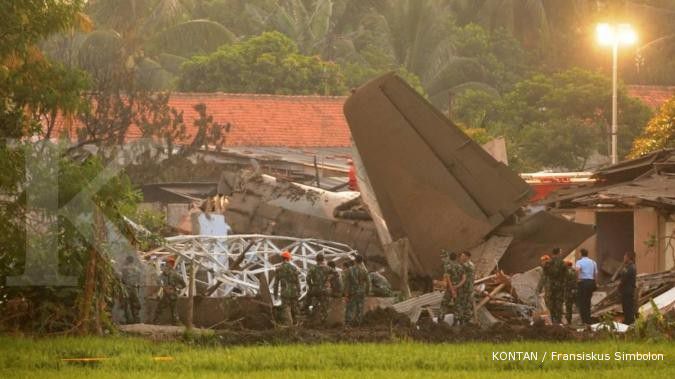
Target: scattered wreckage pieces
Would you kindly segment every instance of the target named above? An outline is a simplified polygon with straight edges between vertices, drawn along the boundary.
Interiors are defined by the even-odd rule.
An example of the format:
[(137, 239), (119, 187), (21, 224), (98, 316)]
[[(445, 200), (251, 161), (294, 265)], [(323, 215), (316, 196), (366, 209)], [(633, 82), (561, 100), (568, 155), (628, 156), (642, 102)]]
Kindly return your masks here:
[(435, 291), (415, 297), (411, 298), (395, 304), (391, 306), (397, 312), (405, 314), (409, 317), (412, 323), (416, 323), (418, 320), (423, 308), (431, 308), (435, 310), (435, 313), (439, 313), (440, 305), (444, 295), (443, 291)]
[(531, 188), (515, 173), (493, 158), (402, 80), (393, 74), (387, 74), (360, 87), (345, 103), (344, 111), (356, 146), (364, 165), (392, 239), (408, 237), (422, 267), (410, 267), (411, 271), (425, 275), (438, 274), (441, 263), (438, 252), (443, 248), (456, 251), (471, 248), (525, 204), (531, 193)]
[(507, 250), (513, 240), (513, 236), (495, 236), (497, 235), (489, 237), (491, 238), (470, 250), (471, 255), (475, 266), (475, 277), (482, 278), (490, 274), (494, 269)]
[[(497, 322), (518, 322), (525, 323), (531, 321), (535, 306), (528, 304), (522, 304), (518, 298), (511, 295), (512, 279), (501, 272), (474, 281), (476, 302), (475, 307), (476, 320), (481, 326), (488, 327)], [(432, 317), (439, 315), (441, 303), (444, 295), (443, 291), (437, 290), (395, 304), (391, 307), (396, 311), (407, 315), (413, 324), (417, 322), (422, 314), (426, 312)]]
[(655, 312), (655, 307), (659, 312), (666, 313), (675, 308), (675, 285), (666, 292), (661, 294), (642, 305), (639, 309), (639, 313), (644, 316), (648, 316)]
[(539, 266), (541, 255), (545, 252), (549, 252), (556, 247), (561, 249), (564, 257), (586, 240), (595, 234), (595, 226), (581, 224), (570, 221), (563, 217), (548, 212), (542, 211), (527, 217), (517, 224), (500, 227), (495, 234), (512, 236), (513, 240), (499, 262), (499, 267), (509, 274), (520, 273)]
[(310, 266), (316, 264), (315, 258), (320, 252), (328, 261), (344, 259), (357, 252), (345, 244), (321, 240), (261, 235), (232, 235), (223, 237), (205, 236), (177, 236), (167, 238), (164, 246), (143, 255), (147, 259), (154, 259), (157, 268), (170, 255), (177, 255), (176, 268), (187, 284), (190, 264), (196, 264), (198, 268), (196, 280), (197, 291), (203, 295), (219, 297), (226, 296), (259, 296), (261, 282), (268, 284), (269, 291), (263, 291), (262, 296), (267, 298), (272, 293), (275, 280), (273, 274), (276, 268), (281, 262), (280, 254), (286, 250), (292, 252), (293, 262), (300, 270), (301, 298), (306, 292), (306, 273)]
[[(636, 305), (639, 309), (639, 313), (645, 316), (652, 314), (654, 310), (651, 304), (653, 299), (657, 309), (661, 312), (667, 312), (675, 307), (675, 271), (674, 270), (652, 274), (641, 274), (637, 276), (636, 281), (637, 294), (636, 295)], [(615, 281), (606, 284), (600, 289), (607, 293), (604, 298), (592, 306), (592, 315), (595, 317), (610, 313), (622, 313), (622, 308), (620, 294), (618, 289), (619, 281)]]
[(224, 172), (221, 177), (220, 186), (228, 191), (229, 204), (224, 215), (233, 232), (239, 234), (254, 233), (258, 234), (290, 236), (339, 242), (349, 245), (367, 257), (382, 256), (383, 252), (373, 222), (367, 219), (367, 213), (360, 200), (360, 193), (352, 191), (333, 192), (283, 180), (249, 170), (242, 170), (238, 172)]
[(532, 306), (537, 306), (538, 300), (538, 295), (536, 289), (540, 281), (543, 274), (543, 269), (540, 267), (536, 267), (523, 273), (515, 274), (511, 277), (511, 285), (518, 299), (525, 304)]

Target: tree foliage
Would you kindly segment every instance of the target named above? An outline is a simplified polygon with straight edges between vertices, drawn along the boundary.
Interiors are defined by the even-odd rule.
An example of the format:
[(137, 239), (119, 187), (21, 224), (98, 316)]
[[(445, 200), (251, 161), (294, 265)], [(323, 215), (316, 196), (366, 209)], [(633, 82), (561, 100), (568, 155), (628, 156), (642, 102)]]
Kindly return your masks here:
[(673, 97), (662, 105), (659, 111), (647, 124), (639, 137), (634, 141), (631, 153), (631, 157), (637, 157), (657, 150), (669, 148), (675, 148), (675, 97)]
[[(460, 123), (469, 127), (483, 128), (493, 135), (505, 135), (509, 143), (510, 162), (518, 169), (526, 171), (540, 170), (545, 168), (577, 170), (584, 169), (589, 157), (596, 152), (606, 155), (609, 149), (609, 130), (611, 123), (611, 81), (600, 74), (579, 69), (573, 69), (550, 75), (537, 74), (516, 84), (513, 89), (500, 97), (477, 91), (468, 91), (454, 100), (453, 115)], [(644, 104), (628, 96), (623, 86), (619, 92), (619, 152), (623, 157), (628, 153), (632, 141), (650, 115), (650, 111)]]
[(330, 95), (343, 94), (345, 90), (344, 80), (339, 66), (334, 63), (325, 61), (316, 56), (301, 55), (297, 46), (292, 40), (278, 32), (268, 32), (245, 41), (223, 46), (216, 52), (207, 56), (198, 56), (185, 63), (178, 84), (180, 90), (203, 92), (223, 91), (237, 93), (246, 92), (280, 94), (313, 94)]

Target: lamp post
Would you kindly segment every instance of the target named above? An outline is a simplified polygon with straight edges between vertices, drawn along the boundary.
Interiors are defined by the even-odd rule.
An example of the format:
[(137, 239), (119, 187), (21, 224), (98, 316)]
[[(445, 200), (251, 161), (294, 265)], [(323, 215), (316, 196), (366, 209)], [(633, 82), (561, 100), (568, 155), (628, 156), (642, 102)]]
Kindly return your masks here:
[(598, 40), (601, 45), (612, 46), (613, 67), (612, 72), (612, 115), (611, 138), (611, 163), (615, 165), (618, 161), (617, 142), (617, 133), (618, 129), (617, 122), (617, 101), (618, 51), (619, 45), (629, 45), (634, 44), (637, 40), (637, 36), (635, 32), (629, 24), (614, 24), (600, 23), (596, 28)]

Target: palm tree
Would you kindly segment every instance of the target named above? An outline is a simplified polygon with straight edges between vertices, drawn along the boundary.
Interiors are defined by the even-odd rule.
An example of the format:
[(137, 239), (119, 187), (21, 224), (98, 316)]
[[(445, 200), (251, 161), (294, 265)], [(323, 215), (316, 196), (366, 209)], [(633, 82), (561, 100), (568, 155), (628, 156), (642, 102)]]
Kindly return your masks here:
[(249, 4), (246, 8), (246, 13), (251, 21), (260, 27), (260, 32), (267, 30), (274, 30), (279, 31), (295, 41), (302, 53), (307, 55), (316, 54), (325, 59), (332, 60), (345, 57), (356, 53), (353, 42), (359, 31), (358, 26), (361, 20), (378, 0), (280, 0), (261, 5)]
[(88, 9), (94, 20), (98, 20), (98, 29), (89, 33), (72, 33), (54, 37), (45, 43), (43, 47), (51, 57), (82, 68), (97, 76), (106, 72), (110, 65), (122, 62), (130, 69), (135, 70), (141, 83), (149, 89), (169, 89), (183, 62), (195, 54), (205, 54), (215, 51), (219, 46), (235, 41), (235, 35), (218, 22), (207, 20), (192, 20), (190, 12), (193, 2), (185, 0), (93, 0), (88, 3)]
[(485, 76), (484, 69), (476, 59), (459, 56), (456, 53), (453, 30), (454, 24), (451, 11), (446, 1), (436, 0), (391, 0), (384, 3), (376, 20), (384, 31), (382, 45), (387, 47), (389, 53), (396, 64), (417, 75), (428, 94), (431, 102), (438, 106), (443, 106), (447, 104), (448, 93), (472, 87), (478, 87), (494, 92), (491, 87), (483, 83)]
[[(492, 31), (499, 29), (506, 29), (525, 46), (535, 46), (541, 39), (549, 37), (549, 20), (547, 14), (546, 0), (448, 0), (449, 4), (461, 24), (472, 23), (477, 23)], [(576, 1), (564, 1), (565, 7)]]

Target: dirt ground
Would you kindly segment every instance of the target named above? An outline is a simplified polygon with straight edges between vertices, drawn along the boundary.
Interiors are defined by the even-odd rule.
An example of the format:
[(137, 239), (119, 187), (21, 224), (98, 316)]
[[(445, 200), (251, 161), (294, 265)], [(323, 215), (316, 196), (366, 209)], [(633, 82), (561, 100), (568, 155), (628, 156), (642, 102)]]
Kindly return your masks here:
[[(270, 325), (270, 321), (257, 316), (255, 320), (240, 320), (241, 322), (228, 324), (226, 328), (209, 331), (197, 328), (190, 338), (192, 342), (227, 345), (268, 345), (298, 343), (308, 344), (325, 343), (380, 343), (404, 341), (410, 341), (430, 343), (443, 343), (479, 341), (488, 342), (503, 342), (529, 340), (560, 341), (576, 341), (592, 339), (594, 335), (587, 333), (581, 333), (565, 327), (540, 325), (516, 325), (498, 324), (484, 330), (477, 326), (451, 327), (446, 324), (438, 324), (428, 319), (423, 320), (412, 326), (407, 317), (392, 310), (381, 308), (366, 314), (362, 325), (357, 327), (346, 327), (324, 328), (301, 324), (295, 327), (260, 327)], [(185, 338), (184, 328), (171, 326), (162, 327), (153, 325), (137, 326), (122, 326), (123, 333), (139, 335), (156, 340), (168, 340)]]

